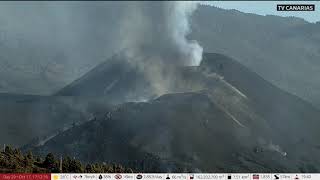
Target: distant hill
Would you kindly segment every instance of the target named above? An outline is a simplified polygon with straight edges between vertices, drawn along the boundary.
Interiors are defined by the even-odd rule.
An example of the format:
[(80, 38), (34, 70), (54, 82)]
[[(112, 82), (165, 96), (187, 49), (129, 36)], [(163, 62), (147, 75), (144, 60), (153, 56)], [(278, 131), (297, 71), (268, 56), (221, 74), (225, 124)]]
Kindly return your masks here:
[(320, 59), (320, 24), (310, 23), (299, 18), (289, 17), (282, 17), (269, 15), (265, 16), (247, 13), (243, 13), (236, 10), (226, 10), (210, 6), (201, 5), (196, 11), (193, 16), (191, 25), (192, 29), (190, 39), (195, 39), (203, 46), (205, 51), (210, 52), (215, 52), (228, 55), (258, 74), (268, 81), (274, 84), (282, 89), (305, 99), (320, 108), (320, 79), (319, 81), (320, 64), (318, 60)]
[[(320, 135), (317, 129), (318, 119), (320, 112), (307, 102), (276, 87), (234, 60), (221, 54), (205, 53), (203, 61), (199, 67), (177, 67), (175, 79), (176, 86), (171, 89), (172, 93), (166, 94), (146, 102), (135, 102), (120, 104), (105, 112), (105, 116), (70, 129), (57, 135), (41, 146), (35, 147), (28, 145), (23, 148), (26, 150), (31, 148), (34, 153), (43, 155), (49, 152), (77, 157), (84, 162), (98, 162), (109, 161), (124, 164), (138, 160), (143, 160), (150, 163), (150, 159), (143, 156), (144, 152), (160, 158), (162, 165), (157, 171), (173, 171), (212, 172), (319, 172), (319, 146), (318, 139)], [(98, 82), (104, 78), (97, 75), (93, 79), (80, 78), (79, 84)], [(77, 86), (73, 86), (75, 89), (69, 88), (69, 92), (76, 91)], [(99, 88), (93, 88), (92, 91), (101, 92)], [(119, 83), (126, 84), (126, 80), (122, 79)], [(108, 74), (108, 67), (105, 73), (100, 74)], [(106, 86), (113, 82), (106, 82)], [(186, 168), (181, 170), (181, 166)]]
[[(22, 38), (17, 35), (17, 37), (5, 39), (1, 35), (3, 35), (3, 31), (1, 28), (0, 30), (0, 93), (32, 94), (47, 95), (59, 89), (67, 83), (74, 78), (74, 72), (70, 70), (67, 56), (61, 51), (51, 46), (42, 45), (36, 44)], [(0, 19), (0, 25), (1, 23), (1, 17)]]
[(73, 6), (69, 6), (68, 3), (62, 3), (58, 6), (54, 6), (50, 3), (43, 2), (38, 4), (37, 2), (31, 3), (26, 9), (24, 3), (7, 3), (3, 2), (0, 8), (0, 93), (13, 93), (50, 95), (79, 77), (113, 54), (117, 49), (113, 49), (115, 42), (110, 42), (114, 37), (114, 32), (118, 31), (119, 18), (122, 12), (121, 9), (126, 3), (109, 2), (99, 3), (92, 2), (86, 3), (78, 2)]

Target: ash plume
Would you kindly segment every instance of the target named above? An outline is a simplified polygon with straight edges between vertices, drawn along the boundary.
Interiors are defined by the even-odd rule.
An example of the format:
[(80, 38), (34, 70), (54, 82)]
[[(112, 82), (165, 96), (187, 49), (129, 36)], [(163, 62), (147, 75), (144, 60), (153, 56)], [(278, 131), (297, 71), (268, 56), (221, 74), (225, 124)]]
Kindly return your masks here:
[(129, 2), (123, 15), (120, 20), (122, 24), (119, 32), (120, 46), (123, 48), (141, 48), (135, 52), (146, 55), (160, 58), (164, 61), (170, 61), (171, 64), (182, 65), (198, 65), (202, 58), (202, 47), (195, 41), (186, 39), (186, 36), (190, 33), (189, 18), (197, 7), (197, 3), (193, 2)]
[(131, 50), (126, 52), (129, 58), (130, 59), (137, 59), (137, 61), (131, 60), (132, 63), (145, 73), (150, 82), (153, 82), (155, 94), (160, 95), (166, 93), (172, 89), (174, 72), (170, 71), (170, 67), (175, 66), (192, 66), (197, 65), (201, 62), (203, 49), (196, 41), (187, 39), (187, 35), (190, 33), (189, 18), (197, 7), (197, 3), (193, 2), (129, 2), (123, 15), (120, 20), (121, 22), (119, 34), (120, 47), (129, 49)]

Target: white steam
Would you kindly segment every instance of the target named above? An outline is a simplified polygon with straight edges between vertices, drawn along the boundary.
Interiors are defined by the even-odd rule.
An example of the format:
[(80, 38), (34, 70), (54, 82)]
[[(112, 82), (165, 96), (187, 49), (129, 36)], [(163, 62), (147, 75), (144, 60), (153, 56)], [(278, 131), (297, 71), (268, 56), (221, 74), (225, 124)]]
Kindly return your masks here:
[(202, 58), (202, 53), (203, 49), (196, 41), (187, 39), (187, 36), (191, 31), (189, 24), (189, 18), (196, 9), (198, 4), (194, 2), (172, 2), (168, 1), (166, 2), (131, 2), (129, 3), (121, 20), (121, 27), (119, 32), (120, 46), (123, 48), (136, 48), (135, 57), (140, 55), (144, 57), (153, 57), (160, 58), (167, 65), (173, 64), (174, 65), (199, 65)]
[(202, 59), (203, 48), (199, 45), (197, 41), (191, 40), (191, 41), (186, 39), (186, 36), (191, 32), (189, 23), (189, 19), (192, 14), (196, 9), (197, 7), (197, 3), (195, 2), (186, 2), (179, 1), (175, 2), (171, 2), (173, 3), (173, 7), (171, 12), (168, 12), (169, 15), (168, 20), (169, 27), (171, 27), (169, 35), (171, 35), (173, 40), (181, 54), (184, 55), (184, 58), (189, 61), (189, 65), (199, 65)]

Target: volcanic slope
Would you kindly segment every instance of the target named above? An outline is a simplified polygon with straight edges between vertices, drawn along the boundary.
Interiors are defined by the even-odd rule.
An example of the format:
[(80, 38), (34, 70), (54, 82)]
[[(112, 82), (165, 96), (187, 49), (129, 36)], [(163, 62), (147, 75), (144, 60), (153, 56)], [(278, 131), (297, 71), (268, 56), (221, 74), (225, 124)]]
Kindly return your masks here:
[[(171, 87), (171, 92), (145, 102), (131, 102), (117, 105), (110, 111), (106, 112), (105, 116), (70, 129), (57, 135), (42, 146), (36, 147), (27, 147), (40, 154), (51, 152), (70, 155), (83, 161), (95, 162), (100, 161), (109, 161), (120, 162), (124, 164), (142, 160), (148, 163), (154, 158), (145, 158), (144, 154), (150, 154), (158, 159), (162, 164), (157, 171), (170, 171), (235, 172), (319, 172), (319, 156), (320, 144), (317, 140), (320, 136), (317, 130), (318, 125), (319, 111), (309, 104), (299, 98), (281, 90), (232, 59), (220, 54), (205, 53), (202, 63), (197, 67), (176, 67), (174, 80), (176, 85)], [(95, 76), (95, 81), (87, 76), (86, 82), (83, 77), (77, 83), (84, 86), (87, 82), (99, 84), (99, 80), (104, 78), (108, 71)], [(67, 92), (78, 92), (76, 86), (69, 86)], [(90, 85), (86, 91), (101, 92), (99, 88), (89, 89)], [(146, 166), (144, 171), (152, 171)], [(122, 85), (127, 83), (119, 80)], [(91, 76), (97, 72), (92, 71)], [(141, 78), (142, 83), (147, 83)], [(176, 167), (186, 167), (181, 169)]]

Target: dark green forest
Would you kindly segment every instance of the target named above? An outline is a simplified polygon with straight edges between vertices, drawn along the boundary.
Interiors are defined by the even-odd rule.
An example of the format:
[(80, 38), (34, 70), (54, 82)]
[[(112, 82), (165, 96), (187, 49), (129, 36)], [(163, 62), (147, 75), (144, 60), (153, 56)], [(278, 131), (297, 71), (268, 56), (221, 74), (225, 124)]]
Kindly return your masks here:
[(19, 149), (13, 148), (7, 145), (4, 150), (0, 154), (0, 173), (132, 173), (133, 171), (132, 169), (123, 167), (122, 165), (116, 164), (100, 164), (96, 163), (92, 164), (83, 164), (78, 160), (67, 156), (62, 158), (56, 156), (52, 153), (48, 153), (44, 158), (37, 156), (33, 155), (31, 151), (26, 153), (22, 153)]

